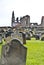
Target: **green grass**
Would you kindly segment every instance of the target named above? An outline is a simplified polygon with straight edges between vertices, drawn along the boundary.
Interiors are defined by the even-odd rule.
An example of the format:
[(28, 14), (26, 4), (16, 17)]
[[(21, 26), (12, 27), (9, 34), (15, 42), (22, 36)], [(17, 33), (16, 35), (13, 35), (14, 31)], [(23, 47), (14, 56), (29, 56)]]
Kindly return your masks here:
[(2, 43), (1, 45), (0, 43), (0, 57), (1, 59), (2, 47), (2, 46), (6, 44), (6, 43), (3, 38)]
[(27, 54), (26, 61), (26, 65), (44, 65), (44, 41), (42, 41), (33, 39), (31, 40), (25, 41), (28, 43), (25, 45), (27, 48)]

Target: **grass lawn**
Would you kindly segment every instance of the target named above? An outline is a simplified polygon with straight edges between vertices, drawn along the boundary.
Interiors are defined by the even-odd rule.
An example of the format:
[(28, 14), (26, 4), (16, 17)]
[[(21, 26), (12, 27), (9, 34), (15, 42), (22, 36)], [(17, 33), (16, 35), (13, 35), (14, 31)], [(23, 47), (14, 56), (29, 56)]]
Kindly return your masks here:
[(25, 41), (28, 43), (25, 45), (27, 48), (27, 54), (26, 65), (44, 65), (44, 41), (43, 41), (32, 39), (33, 40), (29, 40)]
[(6, 44), (6, 43), (3, 38), (2, 43), (1, 45), (0, 43), (0, 58), (1, 58), (2, 46)]

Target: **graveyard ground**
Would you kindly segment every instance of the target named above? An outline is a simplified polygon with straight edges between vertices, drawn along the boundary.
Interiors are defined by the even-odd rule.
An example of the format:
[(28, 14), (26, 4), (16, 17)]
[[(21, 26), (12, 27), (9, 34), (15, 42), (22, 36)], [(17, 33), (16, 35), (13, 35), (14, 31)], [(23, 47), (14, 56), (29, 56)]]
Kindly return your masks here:
[[(29, 40), (25, 41), (27, 42), (25, 46), (27, 47), (27, 54), (26, 61), (26, 65), (44, 65), (44, 41), (43, 41), (32, 39), (33, 40)], [(2, 45), (0, 45), (0, 56), (1, 54), (1, 49)], [(4, 44), (5, 44), (5, 43), (4, 42)]]
[(26, 65), (44, 65), (44, 41), (43, 41), (32, 39), (33, 40), (29, 40), (25, 41), (28, 43), (25, 45), (27, 48), (27, 54)]

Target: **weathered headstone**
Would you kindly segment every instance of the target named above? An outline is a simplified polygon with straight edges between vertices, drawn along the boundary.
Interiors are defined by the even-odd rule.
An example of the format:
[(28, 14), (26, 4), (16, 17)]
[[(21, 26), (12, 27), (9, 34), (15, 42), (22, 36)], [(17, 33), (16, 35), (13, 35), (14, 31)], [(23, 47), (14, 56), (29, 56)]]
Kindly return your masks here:
[(40, 36), (39, 35), (35, 35), (36, 40), (39, 40), (40, 38)]
[(40, 40), (41, 34), (40, 32), (36, 33), (35, 32), (34, 38), (35, 36), (36, 40)]
[(11, 41), (12, 39), (16, 39), (20, 41), (22, 44), (26, 44), (26, 34), (24, 32), (20, 32), (16, 29), (15, 31), (7, 31), (5, 35), (5, 38), (7, 43)]
[(41, 35), (41, 40), (44, 41), (44, 31)]
[(22, 34), (17, 31), (15, 31), (11, 36), (12, 39), (16, 39), (19, 40), (23, 45), (23, 39)]
[(44, 37), (42, 37), (41, 40), (44, 41)]
[(23, 44), (26, 44), (26, 33), (24, 32), (19, 32), (22, 34)]
[(23, 43), (23, 38), (21, 33), (19, 33), (16, 29), (15, 32), (14, 30), (12, 34), (11, 32), (11, 34), (7, 32), (6, 36), (5, 37), (6, 42), (9, 43), (11, 40), (16, 39), (20, 41), (22, 45)]
[(11, 43), (4, 45), (2, 49), (2, 60), (1, 65), (3, 64), (4, 65), (26, 65), (26, 60), (27, 48), (22, 45), (18, 40), (12, 40)]
[(30, 33), (26, 32), (26, 40), (31, 40), (31, 38)]

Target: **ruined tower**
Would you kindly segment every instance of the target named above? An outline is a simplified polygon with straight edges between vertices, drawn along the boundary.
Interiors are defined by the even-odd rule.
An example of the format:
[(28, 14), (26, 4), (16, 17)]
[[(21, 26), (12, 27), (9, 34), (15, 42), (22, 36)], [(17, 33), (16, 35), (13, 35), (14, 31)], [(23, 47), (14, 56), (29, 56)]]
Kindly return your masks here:
[(13, 28), (13, 25), (15, 21), (14, 10), (12, 13), (12, 21), (11, 25)]
[(41, 26), (44, 26), (44, 16), (42, 16), (41, 22)]

